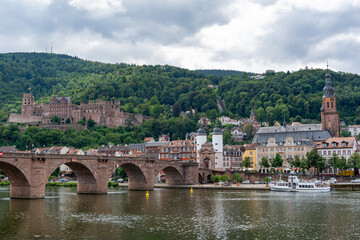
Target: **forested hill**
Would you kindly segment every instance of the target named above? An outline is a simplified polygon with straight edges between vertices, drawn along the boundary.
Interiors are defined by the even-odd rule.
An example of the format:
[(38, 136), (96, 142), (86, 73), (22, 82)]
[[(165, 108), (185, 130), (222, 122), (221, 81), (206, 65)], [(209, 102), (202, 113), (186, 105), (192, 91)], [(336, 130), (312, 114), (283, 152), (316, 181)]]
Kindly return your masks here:
[[(0, 121), (6, 121), (9, 112), (21, 112), (21, 101), (23, 93), (31, 91), (34, 95), (37, 102), (48, 102), (51, 96), (71, 96), (75, 105), (83, 101), (100, 98), (104, 100), (121, 100), (123, 111), (140, 113), (158, 118), (178, 117), (181, 111), (196, 110), (195, 120), (203, 114), (213, 119), (222, 115), (227, 115), (231, 117), (249, 117), (250, 111), (254, 108), (259, 121), (268, 121), (271, 125), (275, 120), (282, 121), (284, 115), (288, 121), (307, 121), (304, 119), (320, 120), (319, 110), (321, 105), (322, 89), (325, 84), (325, 71), (318, 69), (305, 69), (291, 73), (267, 71), (264, 79), (253, 79), (250, 73), (234, 71), (235, 75), (227, 71), (194, 71), (166, 65), (162, 66), (118, 64), (108, 64), (83, 60), (78, 58), (65, 55), (42, 53), (9, 53), (0, 55)], [(334, 87), (341, 120), (349, 124), (355, 123), (360, 124), (360, 75), (338, 72), (331, 72)], [(223, 113), (219, 112), (217, 105), (218, 96), (222, 99), (227, 110)], [(214, 89), (207, 86), (210, 84), (218, 86)]]
[[(320, 108), (322, 103), (323, 89), (325, 85), (325, 71), (320, 69), (305, 69), (291, 73), (266, 71), (265, 78), (261, 79), (253, 79), (245, 74), (226, 77), (221, 80), (217, 93), (224, 101), (228, 111), (244, 116), (248, 115), (253, 108), (259, 121), (266, 121), (271, 123), (275, 120), (282, 122), (284, 115), (287, 120), (300, 121), (303, 119), (316, 119), (320, 121)], [(345, 73), (341, 72), (331, 72), (332, 80), (332, 84), (335, 89), (335, 94), (337, 98), (337, 108), (339, 112), (341, 121), (345, 121), (348, 124), (360, 124), (360, 76), (356, 74)]]

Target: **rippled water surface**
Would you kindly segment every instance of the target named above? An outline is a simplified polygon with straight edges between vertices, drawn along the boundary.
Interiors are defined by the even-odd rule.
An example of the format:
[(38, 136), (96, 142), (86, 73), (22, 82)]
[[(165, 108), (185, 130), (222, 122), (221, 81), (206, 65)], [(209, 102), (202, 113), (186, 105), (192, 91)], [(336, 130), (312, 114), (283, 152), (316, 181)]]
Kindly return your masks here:
[(360, 192), (302, 193), (282, 193), (262, 191), (235, 191), (195, 190), (191, 195), (189, 190), (159, 189), (150, 192), (149, 198), (145, 198), (145, 192), (122, 189), (109, 189), (109, 195), (90, 195), (76, 194), (76, 188), (51, 187), (47, 189), (46, 198), (37, 200), (23, 200), (9, 199), (9, 188), (0, 188), (0, 239), (360, 239)]

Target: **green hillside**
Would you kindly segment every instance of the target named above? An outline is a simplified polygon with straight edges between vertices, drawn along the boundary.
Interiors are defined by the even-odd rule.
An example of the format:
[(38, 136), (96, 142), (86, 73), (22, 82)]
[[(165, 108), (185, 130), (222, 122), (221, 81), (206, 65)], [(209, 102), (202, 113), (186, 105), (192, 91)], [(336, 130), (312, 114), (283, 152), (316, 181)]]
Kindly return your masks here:
[[(82, 148), (91, 148), (110, 143), (121, 144), (140, 142), (147, 136), (158, 136), (164, 133), (169, 133), (172, 139), (184, 139), (187, 132), (195, 131), (198, 127), (197, 121), (202, 115), (215, 119), (223, 114), (233, 118), (248, 117), (253, 108), (259, 121), (267, 121), (272, 124), (276, 121), (282, 122), (284, 115), (288, 122), (295, 121), (309, 122), (320, 120), (319, 110), (321, 106), (322, 90), (325, 84), (325, 71), (320, 69), (305, 69), (291, 73), (266, 71), (264, 79), (254, 79), (250, 73), (230, 74), (226, 71), (198, 72), (171, 66), (141, 66), (125, 64), (107, 64), (79, 59), (65, 55), (38, 53), (8, 53), (0, 55), (0, 122), (6, 122), (9, 113), (21, 113), (21, 102), (23, 93), (31, 91), (34, 95), (37, 102), (48, 102), (51, 96), (71, 96), (74, 104), (98, 98), (105, 100), (120, 100), (124, 111), (144, 114), (154, 117), (138, 127), (129, 126), (112, 129), (101, 126), (91, 126), (82, 132), (71, 129), (64, 131), (40, 129), (31, 126), (22, 134), (17, 125), (0, 125), (0, 145), (15, 145), (21, 149), (32, 146), (41, 146), (64, 145)], [(360, 75), (338, 72), (331, 72), (341, 120), (349, 124), (360, 124)], [(224, 133), (224, 144), (232, 143), (229, 128)], [(218, 110), (217, 99), (221, 99), (227, 109), (222, 112)], [(188, 111), (192, 109), (190, 116), (183, 118), (179, 116), (181, 111)], [(207, 85), (215, 85), (214, 90)]]
[[(188, 111), (193, 108), (198, 113), (203, 113), (212, 118), (225, 114), (231, 117), (247, 117), (254, 107), (257, 116), (260, 121), (268, 121), (271, 125), (275, 120), (282, 121), (284, 115), (288, 121), (320, 120), (319, 109), (321, 104), (322, 90), (325, 83), (325, 71), (320, 69), (305, 69), (291, 73), (267, 71), (264, 79), (254, 79), (247, 73), (229, 75), (225, 73), (242, 73), (237, 71), (217, 70), (206, 70), (194, 71), (166, 65), (149, 66), (145, 65), (141, 66), (125, 64), (108, 64), (83, 60), (78, 58), (65, 55), (41, 53), (9, 53), (0, 55), (0, 121), (5, 121), (10, 112), (20, 112), (22, 93), (31, 91), (38, 102), (48, 102), (51, 96), (71, 96), (75, 105), (83, 101), (100, 98), (104, 100), (120, 100), (124, 111), (145, 114), (156, 118), (173, 116), (178, 117), (181, 111)], [(337, 72), (331, 72), (339, 109), (341, 120), (349, 124), (360, 123), (359, 113), (360, 97), (360, 77), (356, 74)], [(222, 99), (226, 108), (225, 113), (220, 113), (217, 106), (217, 97)], [(209, 83), (218, 86), (214, 89), (208, 88)]]

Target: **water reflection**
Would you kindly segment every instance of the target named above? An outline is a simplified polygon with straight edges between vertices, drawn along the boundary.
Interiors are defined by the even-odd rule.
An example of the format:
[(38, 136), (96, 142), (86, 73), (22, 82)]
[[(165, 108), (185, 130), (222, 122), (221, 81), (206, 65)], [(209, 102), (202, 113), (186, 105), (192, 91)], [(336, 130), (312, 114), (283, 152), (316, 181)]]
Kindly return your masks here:
[(359, 192), (333, 192), (325, 194), (311, 194), (281, 193), (262, 191), (237, 191), (195, 190), (191, 195), (189, 190), (154, 189), (147, 199), (144, 191), (129, 191), (125, 189), (112, 190), (108, 195), (96, 195), (76, 194), (76, 189), (68, 188), (47, 188), (46, 198), (38, 200), (25, 200), (9, 199), (9, 191), (5, 188), (0, 188), (0, 233), (1, 239), (43, 238), (48, 237), (52, 239), (256, 239), (358, 239), (360, 235), (358, 216), (360, 212)]

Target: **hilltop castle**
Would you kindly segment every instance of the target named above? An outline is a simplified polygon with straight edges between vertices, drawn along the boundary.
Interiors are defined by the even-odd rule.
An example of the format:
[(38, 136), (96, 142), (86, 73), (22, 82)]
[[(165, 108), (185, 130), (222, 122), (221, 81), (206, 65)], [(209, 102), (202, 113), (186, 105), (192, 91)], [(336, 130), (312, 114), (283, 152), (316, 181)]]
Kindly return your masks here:
[(120, 101), (104, 101), (99, 99), (95, 101), (91, 99), (86, 105), (83, 101), (78, 105), (73, 105), (70, 97), (52, 97), (52, 98), (49, 104), (42, 103), (36, 104), (34, 102), (34, 96), (30, 93), (26, 93), (23, 95), (22, 108), (22, 114), (11, 114), (7, 122), (21, 123), (36, 124), (40, 123), (45, 124), (50, 124), (53, 116), (57, 116), (61, 118), (62, 123), (68, 122), (75, 123), (84, 119), (88, 120), (91, 119), (96, 122), (96, 124), (115, 128), (119, 126), (125, 126), (130, 123), (136, 126), (142, 123), (150, 117), (139, 114), (126, 113), (120, 110)]

